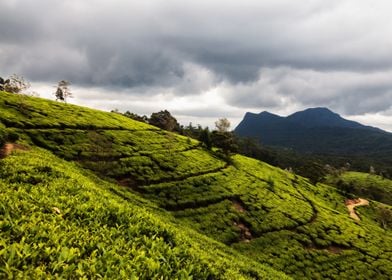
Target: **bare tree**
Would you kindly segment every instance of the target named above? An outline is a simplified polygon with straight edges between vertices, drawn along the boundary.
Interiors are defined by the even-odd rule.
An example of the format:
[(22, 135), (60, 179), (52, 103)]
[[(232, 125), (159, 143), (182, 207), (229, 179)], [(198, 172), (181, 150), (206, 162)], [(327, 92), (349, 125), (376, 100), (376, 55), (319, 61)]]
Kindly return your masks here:
[(7, 92), (14, 93), (25, 93), (25, 92), (30, 86), (30, 84), (21, 76), (19, 76), (15, 74), (12, 74), (8, 79), (4, 79), (0, 78), (0, 90), (3, 90)]
[(57, 88), (55, 93), (54, 94), (56, 98), (57, 102), (59, 100), (64, 102), (66, 103), (67, 98), (71, 98), (73, 97), (71, 91), (70, 93), (69, 85), (70, 87), (70, 82), (65, 80), (61, 80), (63, 81), (58, 82)]
[(228, 119), (226, 118), (220, 118), (222, 119), (217, 119), (219, 120), (215, 122), (215, 125), (218, 131), (221, 132), (228, 132), (231, 124), (230, 123)]

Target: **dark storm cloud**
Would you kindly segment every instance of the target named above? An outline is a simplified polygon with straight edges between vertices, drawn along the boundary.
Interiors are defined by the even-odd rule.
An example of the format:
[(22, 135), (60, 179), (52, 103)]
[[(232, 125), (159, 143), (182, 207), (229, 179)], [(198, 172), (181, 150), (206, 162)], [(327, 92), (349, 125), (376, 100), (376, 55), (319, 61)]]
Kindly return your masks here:
[[(330, 106), (346, 113), (358, 114), (384, 111), (391, 107), (391, 85), (388, 78), (392, 64), (392, 23), (389, 15), (392, 5), (388, 0), (375, 1), (355, 0), (319, 0), (298, 2), (289, 0), (245, 1), (202, 0), (193, 2), (176, 0), (161, 1), (89, 0), (0, 0), (0, 63), (1, 75), (20, 74), (34, 81), (52, 83), (65, 78), (82, 87), (103, 87), (136, 95), (153, 95), (159, 92), (168, 92), (175, 96), (195, 95), (216, 88), (229, 105), (239, 108), (276, 108), (290, 104), (301, 106)], [(353, 100), (364, 100), (359, 104)]]
[(305, 70), (283, 67), (279, 68), (263, 68), (259, 73), (259, 77), (256, 82), (233, 85), (226, 87), (226, 95), (229, 103), (238, 107), (249, 108), (277, 108), (287, 106), (290, 104), (296, 104), (300, 107), (306, 107), (325, 106), (345, 114), (354, 114), (373, 113), (387, 110), (391, 108), (392, 92), (392, 80), (390, 79), (392, 71), (380, 72), (356, 72), (338, 71), (324, 72), (312, 70)]

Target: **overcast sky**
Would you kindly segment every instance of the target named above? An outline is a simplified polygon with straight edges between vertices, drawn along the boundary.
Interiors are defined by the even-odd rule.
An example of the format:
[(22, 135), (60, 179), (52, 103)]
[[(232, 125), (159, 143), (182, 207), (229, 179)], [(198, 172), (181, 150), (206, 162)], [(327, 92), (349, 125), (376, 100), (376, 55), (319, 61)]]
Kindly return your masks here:
[(212, 126), (216, 118), (227, 117), (235, 126), (247, 111), (260, 112), (265, 110), (284, 115), (309, 107), (326, 107), (348, 118), (392, 131), (392, 1), (388, 0), (253, 0), (201, 0), (195, 1), (173, 0), (0, 0), (0, 77), (15, 73), (23, 76), (33, 84), (32, 90), (52, 99), (53, 86), (61, 79), (70, 80), (75, 98), (70, 102), (108, 110), (116, 108), (122, 111), (129, 110), (143, 115), (166, 108), (184, 124), (191, 122)]

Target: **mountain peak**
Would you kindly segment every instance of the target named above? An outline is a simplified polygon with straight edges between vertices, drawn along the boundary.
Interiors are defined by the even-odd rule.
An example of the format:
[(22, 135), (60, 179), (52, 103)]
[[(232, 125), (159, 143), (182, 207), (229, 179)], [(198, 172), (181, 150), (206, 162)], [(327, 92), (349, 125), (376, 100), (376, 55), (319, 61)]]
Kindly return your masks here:
[(252, 119), (257, 119), (264, 118), (271, 119), (278, 118), (282, 118), (281, 116), (271, 113), (267, 111), (263, 111), (259, 113), (260, 114), (250, 112), (246, 112), (245, 117), (243, 118), (247, 119), (251, 118)]
[(336, 113), (325, 107), (313, 107), (315, 108), (310, 108), (300, 111), (294, 113), (288, 116), (290, 118), (291, 116), (304, 115), (324, 115), (339, 116), (340, 118), (339, 114)]
[[(391, 143), (391, 134), (376, 128), (363, 125), (357, 122), (345, 119), (338, 114), (325, 107), (317, 107), (303, 110), (292, 114), (286, 117), (282, 117), (266, 112), (262, 112), (258, 114), (252, 114), (252, 118), (247, 118), (242, 120), (235, 130), (238, 135), (260, 139), (261, 142), (268, 145), (285, 147), (308, 152), (333, 153), (374, 153), (378, 152), (380, 145), (391, 145), (386, 143)], [(351, 143), (348, 145), (342, 145), (342, 143)]]
[(267, 115), (276, 115), (274, 114), (273, 114), (267, 111), (263, 111), (259, 113), (260, 116)]
[(324, 112), (328, 113), (337, 114), (335, 113), (328, 108), (326, 107), (312, 107), (314, 108), (309, 108), (302, 111), (303, 112), (307, 111), (310, 112)]
[(306, 127), (334, 127), (357, 128), (364, 127), (364, 126), (356, 122), (344, 119), (338, 114), (325, 107), (318, 107), (314, 108), (311, 108), (301, 111), (292, 114), (287, 117), (287, 120), (291, 121)]

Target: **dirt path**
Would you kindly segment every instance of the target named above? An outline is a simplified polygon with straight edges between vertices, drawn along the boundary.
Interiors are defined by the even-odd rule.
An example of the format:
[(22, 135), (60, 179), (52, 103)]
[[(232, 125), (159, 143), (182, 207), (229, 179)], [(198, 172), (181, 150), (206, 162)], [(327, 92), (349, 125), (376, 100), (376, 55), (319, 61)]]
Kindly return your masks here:
[(10, 155), (11, 153), (14, 149), (14, 144), (10, 143), (6, 143), (0, 150), (0, 158), (4, 158)]
[(233, 206), (236, 210), (237, 211), (241, 213), (244, 213), (246, 211), (244, 207), (243, 203), (235, 199), (233, 201), (232, 199)]
[(348, 208), (350, 217), (357, 221), (360, 221), (360, 217), (356, 213), (354, 208), (358, 206), (365, 206), (369, 205), (369, 201), (364, 199), (359, 198), (357, 199), (347, 199), (345, 202), (346, 207)]
[(234, 222), (234, 226), (236, 226), (240, 231), (240, 241), (245, 242), (250, 242), (253, 238), (252, 234), (249, 228), (242, 222)]
[(13, 150), (26, 150), (26, 147), (19, 144), (11, 143), (6, 143), (0, 150), (0, 158), (4, 158), (8, 156), (12, 153)]

